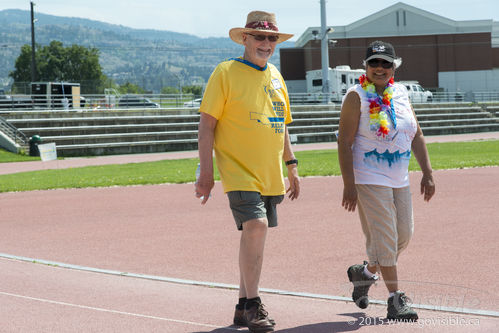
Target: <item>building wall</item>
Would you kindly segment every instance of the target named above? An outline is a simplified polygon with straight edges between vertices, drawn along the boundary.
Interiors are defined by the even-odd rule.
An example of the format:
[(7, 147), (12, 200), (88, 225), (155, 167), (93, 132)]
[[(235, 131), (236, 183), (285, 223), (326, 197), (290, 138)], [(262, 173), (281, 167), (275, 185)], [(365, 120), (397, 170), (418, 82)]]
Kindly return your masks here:
[(467, 92), (468, 91), (490, 91), (492, 90), (499, 91), (499, 69), (493, 69), (495, 70), (477, 71), (442, 72), (439, 73), (439, 81), (441, 86), (452, 92), (457, 91)]
[[(359, 38), (336, 39), (337, 43), (329, 48), (329, 62), (331, 68), (341, 65), (348, 65), (352, 68), (362, 68), (362, 61), (365, 57), (365, 50), (372, 41), (379, 39), (393, 44), (397, 53), (403, 60), (402, 66), (396, 71), (396, 80), (417, 80), (426, 88), (432, 88), (443, 87), (439, 83), (439, 72), (490, 71), (494, 68), (499, 68), (499, 48), (491, 48), (491, 32), (482, 33), (444, 34)], [(301, 48), (280, 49), (281, 72), (285, 80), (305, 80), (306, 70), (321, 69), (320, 40), (310, 40)], [(400, 14), (401, 23), (404, 17)]]
[(492, 64), (493, 68), (499, 68), (499, 48), (493, 48), (492, 51)]

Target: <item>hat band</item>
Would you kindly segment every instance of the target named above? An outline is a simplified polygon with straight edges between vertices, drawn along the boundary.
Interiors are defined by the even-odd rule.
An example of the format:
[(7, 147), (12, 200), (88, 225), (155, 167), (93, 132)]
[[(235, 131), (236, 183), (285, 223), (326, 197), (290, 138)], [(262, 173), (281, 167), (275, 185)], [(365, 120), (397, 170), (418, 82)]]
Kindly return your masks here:
[(278, 30), (277, 25), (276, 27), (273, 23), (266, 21), (259, 21), (255, 22), (251, 22), (247, 24), (246, 24), (245, 28), (257, 29), (266, 30), (272, 30), (277, 32)]

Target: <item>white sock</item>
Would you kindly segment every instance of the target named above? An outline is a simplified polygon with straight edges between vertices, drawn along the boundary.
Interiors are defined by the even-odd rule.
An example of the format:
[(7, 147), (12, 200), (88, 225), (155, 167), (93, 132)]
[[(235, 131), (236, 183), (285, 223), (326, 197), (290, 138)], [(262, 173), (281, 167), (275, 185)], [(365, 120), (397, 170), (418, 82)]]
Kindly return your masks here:
[(394, 296), (395, 294), (395, 292), (389, 292), (389, 298)]
[(370, 278), (376, 277), (377, 279), (377, 275), (375, 273), (371, 273), (367, 268), (367, 265), (365, 265), (364, 268), (364, 275), (365, 275)]

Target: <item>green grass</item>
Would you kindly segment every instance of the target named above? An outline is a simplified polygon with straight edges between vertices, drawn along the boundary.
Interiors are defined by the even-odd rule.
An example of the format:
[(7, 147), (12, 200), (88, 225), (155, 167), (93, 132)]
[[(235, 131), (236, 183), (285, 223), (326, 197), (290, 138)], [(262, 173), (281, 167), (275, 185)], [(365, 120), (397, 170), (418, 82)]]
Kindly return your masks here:
[[(134, 185), (194, 182), (194, 174), (198, 159), (180, 159), (141, 163), (134, 163), (118, 165), (93, 166), (89, 167), (35, 171), (4, 175), (0, 175), (0, 192), (39, 190), (61, 188), (75, 188)], [(433, 169), (449, 169), (470, 167), (493, 166), (499, 166), (499, 140), (447, 143), (436, 143), (428, 144), (429, 151)], [(303, 151), (294, 153), (300, 161), (299, 170), (300, 176), (317, 176), (340, 175), (337, 154), (337, 150), (320, 150), (316, 151)], [(413, 156), (408, 169), (412, 170), (420, 170)], [(218, 172), (214, 178), (219, 179)], [(0, 151), (0, 161), (2, 155)]]
[[(489, 140), (485, 141), (460, 142), (446, 143), (433, 143), (427, 145), (433, 169), (449, 169), (490, 166), (499, 166), (499, 140)], [(409, 167), (410, 170), (419, 170), (417, 163), (413, 157)]]
[(0, 149), (0, 163), (15, 162), (22, 162), (27, 161), (40, 160), (40, 158), (38, 157), (34, 157), (22, 154), (18, 154), (12, 153), (2, 149)]
[(0, 175), (0, 192), (13, 191), (22, 191), (39, 190), (61, 188), (74, 188), (95, 187), (136, 185), (170, 183), (183, 183), (193, 181), (195, 169), (197, 165), (197, 159), (181, 159), (177, 160), (169, 160), (154, 162), (121, 164), (62, 169), (43, 170), (4, 175)]
[[(433, 170), (444, 169), (451, 169), (472, 167), (493, 166), (499, 166), (499, 140), (490, 140), (486, 141), (456, 142), (427, 144)], [(295, 154), (300, 161), (299, 168), (299, 172), (301, 176), (314, 176), (341, 175), (338, 161), (337, 150), (321, 150), (317, 151), (296, 152)], [(420, 170), (419, 166), (412, 155), (409, 167), (410, 171)]]

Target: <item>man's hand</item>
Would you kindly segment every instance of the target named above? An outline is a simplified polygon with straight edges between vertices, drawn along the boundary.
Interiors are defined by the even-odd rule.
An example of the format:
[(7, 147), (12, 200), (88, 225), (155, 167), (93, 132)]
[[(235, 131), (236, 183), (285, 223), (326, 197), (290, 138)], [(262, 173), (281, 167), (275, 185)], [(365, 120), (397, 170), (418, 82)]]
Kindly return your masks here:
[(214, 140), (214, 134), (217, 123), (217, 119), (201, 111), (200, 122), (198, 128), (198, 146), (200, 161), (200, 174), (195, 184), (195, 194), (197, 198), (202, 198), (201, 204), (205, 204), (209, 199), (211, 190), (214, 186), (213, 169), (213, 162), (212, 155)]
[(197, 198), (202, 198), (201, 203), (203, 205), (207, 202), (210, 196), (211, 191), (214, 186), (214, 184), (213, 175), (205, 175), (201, 174), (198, 180), (196, 181), (195, 186), (195, 194)]
[(286, 192), (286, 193), (290, 193), (288, 197), (292, 200), (296, 199), (299, 197), (300, 191), (300, 179), (298, 175), (297, 166), (295, 165), (292, 165), (288, 166), (288, 173), (289, 187)]

